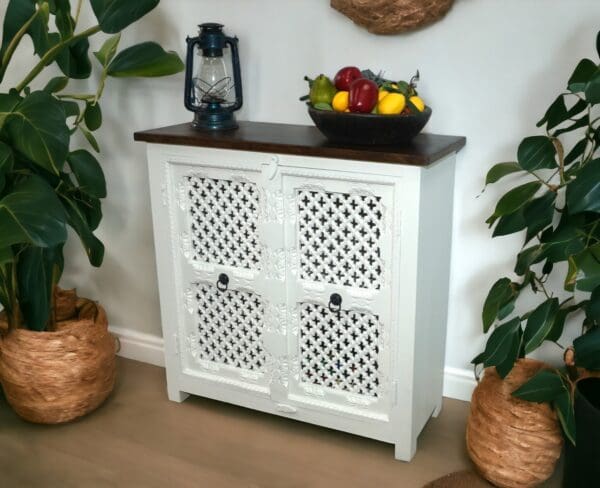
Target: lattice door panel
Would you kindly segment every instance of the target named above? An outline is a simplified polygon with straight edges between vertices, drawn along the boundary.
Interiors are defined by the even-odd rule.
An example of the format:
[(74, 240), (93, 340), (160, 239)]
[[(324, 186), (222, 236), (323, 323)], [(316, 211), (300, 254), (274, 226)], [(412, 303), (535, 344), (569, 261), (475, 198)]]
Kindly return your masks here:
[(380, 240), (383, 232), (383, 205), (380, 197), (371, 195), (353, 194), (308, 190), (298, 190), (296, 196), (299, 224), (300, 278), (303, 280), (370, 289), (380, 289), (383, 281), (383, 266)]
[(378, 390), (380, 385), (380, 347), (381, 325), (377, 316), (367, 313), (345, 310), (338, 312), (330, 312), (326, 307), (304, 302), (301, 306), (300, 323), (300, 382), (326, 387), (345, 392), (373, 397), (379, 396)]
[(197, 287), (195, 296), (197, 305), (196, 314), (198, 333), (197, 355), (198, 359), (242, 369), (258, 372), (264, 372), (266, 356), (262, 341), (262, 336), (264, 328), (264, 303), (259, 296), (251, 292), (230, 290), (222, 291), (209, 284), (201, 284)]
[(259, 193), (257, 185), (251, 182), (207, 178), (196, 176), (187, 176), (186, 180), (189, 203), (189, 218), (191, 226), (192, 259), (209, 263), (255, 270), (261, 270), (261, 249), (258, 233)]

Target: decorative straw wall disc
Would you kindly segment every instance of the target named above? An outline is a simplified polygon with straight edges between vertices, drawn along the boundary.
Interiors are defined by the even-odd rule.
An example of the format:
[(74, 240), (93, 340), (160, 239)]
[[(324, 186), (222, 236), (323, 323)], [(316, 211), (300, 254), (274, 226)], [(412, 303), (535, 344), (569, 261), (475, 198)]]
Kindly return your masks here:
[(548, 479), (554, 471), (556, 463), (561, 454), (563, 439), (559, 424), (555, 414), (549, 405), (528, 402), (512, 397), (512, 393), (540, 370), (548, 366), (538, 361), (525, 359), (518, 361), (511, 373), (503, 381), (498, 375), (494, 367), (486, 369), (483, 378), (473, 393), (470, 414), (467, 425), (466, 441), (469, 454), (481, 475), (500, 488), (523, 488), (536, 486)]
[(455, 0), (331, 0), (331, 6), (345, 15), (359, 25), (376, 34), (393, 34), (415, 29), (424, 26), (442, 18), (449, 10)]
[(115, 340), (108, 331), (106, 316), (102, 307), (88, 300), (78, 299), (75, 318), (59, 322), (54, 332), (37, 332), (21, 329), (13, 330), (4, 336), (0, 344), (0, 379), (7, 400), (19, 416), (31, 422), (49, 424), (66, 422), (91, 412), (105, 400), (114, 387), (116, 367), (115, 352)]

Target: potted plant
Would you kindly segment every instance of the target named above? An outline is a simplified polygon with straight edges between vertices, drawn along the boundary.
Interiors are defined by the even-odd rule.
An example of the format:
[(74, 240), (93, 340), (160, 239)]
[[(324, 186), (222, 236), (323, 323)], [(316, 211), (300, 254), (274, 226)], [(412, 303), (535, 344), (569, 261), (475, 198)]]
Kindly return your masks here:
[[(560, 94), (537, 125), (545, 128), (546, 133), (525, 138), (518, 147), (517, 161), (497, 164), (487, 173), (486, 184), (492, 184), (510, 175), (516, 185), (501, 197), (487, 223), (494, 228), (493, 237), (523, 232), (525, 241), (517, 254), (513, 277), (502, 277), (494, 283), (485, 301), (482, 316), (484, 333), (493, 328), (484, 351), (473, 360), (474, 364), (494, 369), (503, 379), (528, 355), (545, 343), (553, 343), (564, 357), (564, 367), (541, 369), (511, 394), (516, 398), (529, 402), (546, 403), (552, 406), (557, 415), (570, 448), (567, 453), (582, 459), (600, 457), (600, 431), (578, 418), (580, 399), (578, 384), (580, 379), (600, 370), (600, 156), (600, 118), (596, 109), (600, 102), (600, 67), (596, 61), (584, 58), (577, 65), (567, 84), (567, 90)], [(517, 300), (529, 289), (539, 298), (533, 310), (517, 312)], [(595, 426), (600, 418), (597, 401), (599, 394), (597, 381), (585, 387), (585, 396), (595, 398)], [(563, 342), (563, 332), (568, 328), (581, 332), (571, 346)], [(569, 481), (568, 486), (591, 486), (597, 482), (597, 476), (591, 484), (576, 484)], [(580, 453), (579, 446), (586, 449), (594, 448), (594, 453)], [(599, 476), (596, 461), (589, 463)], [(597, 38), (597, 50), (600, 55), (600, 32)]]
[[(105, 248), (94, 233), (102, 219), (101, 200), (106, 197), (106, 184), (102, 169), (93, 152), (100, 152), (94, 132), (103, 124), (99, 102), (109, 77), (164, 76), (182, 71), (184, 66), (177, 54), (165, 51), (155, 42), (146, 42), (118, 51), (121, 31), (155, 8), (160, 0), (89, 0), (98, 24), (85, 28), (79, 26), (83, 0), (77, 0), (72, 7), (69, 0), (10, 0), (6, 9), (0, 53), (0, 84), (9, 68), (16, 49), (26, 35), (32, 39), (35, 56), (30, 72), (14, 87), (3, 87), (0, 93), (0, 300), (5, 328), (0, 348), (0, 377), (7, 399), (20, 415), (32, 421), (54, 423), (72, 419), (94, 408), (106, 398), (114, 383), (114, 343), (109, 336), (104, 311), (90, 300), (78, 300), (74, 293), (63, 292), (57, 289), (64, 265), (63, 247), (69, 226), (78, 234), (92, 266), (101, 266)], [(70, 80), (90, 78), (94, 63), (100, 68), (99, 87), (91, 93), (73, 93), (67, 90)], [(50, 64), (56, 64), (63, 74), (50, 80), (43, 89), (32, 89), (32, 83)], [(100, 49), (91, 56), (89, 38), (100, 33), (110, 34)], [(72, 149), (71, 138), (77, 132), (84, 135), (91, 148)]]

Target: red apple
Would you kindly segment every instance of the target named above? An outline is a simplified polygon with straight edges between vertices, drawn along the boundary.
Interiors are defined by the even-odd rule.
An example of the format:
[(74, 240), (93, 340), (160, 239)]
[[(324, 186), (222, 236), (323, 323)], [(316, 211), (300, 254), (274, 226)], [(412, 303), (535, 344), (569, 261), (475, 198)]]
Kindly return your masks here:
[(358, 68), (353, 66), (348, 66), (350, 67), (345, 67), (339, 70), (334, 79), (334, 85), (338, 91), (349, 91), (352, 82), (363, 77), (361, 72)]

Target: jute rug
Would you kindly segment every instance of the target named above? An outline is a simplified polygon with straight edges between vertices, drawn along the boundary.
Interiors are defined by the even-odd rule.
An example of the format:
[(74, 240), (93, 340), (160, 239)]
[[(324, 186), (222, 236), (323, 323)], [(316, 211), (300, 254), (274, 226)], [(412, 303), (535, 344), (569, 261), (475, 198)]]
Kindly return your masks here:
[(485, 481), (474, 472), (472, 471), (462, 471), (450, 474), (431, 482), (424, 486), (423, 488), (486, 488), (494, 486)]

